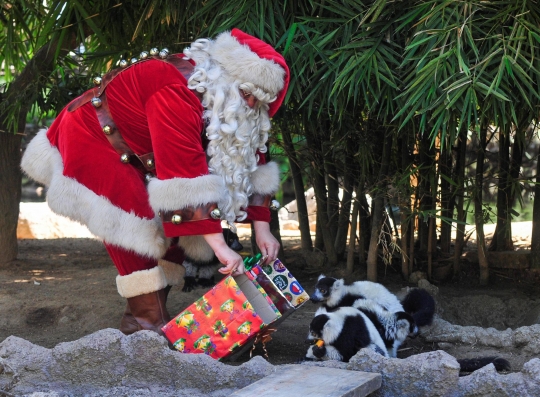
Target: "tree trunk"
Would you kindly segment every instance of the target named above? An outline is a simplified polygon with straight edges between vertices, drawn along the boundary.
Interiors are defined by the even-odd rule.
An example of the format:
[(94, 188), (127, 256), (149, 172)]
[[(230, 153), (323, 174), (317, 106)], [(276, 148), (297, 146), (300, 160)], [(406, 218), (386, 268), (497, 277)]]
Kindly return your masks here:
[[(349, 226), (351, 217), (351, 206), (353, 186), (353, 179), (350, 170), (346, 169), (343, 181), (344, 181), (343, 192), (341, 203), (341, 207), (339, 215), (338, 226), (335, 245), (338, 257), (342, 257), (345, 251)], [(348, 163), (349, 159), (345, 162)]]
[(359, 203), (359, 247), (358, 254), (360, 267), (364, 268), (367, 266), (366, 259), (366, 251), (368, 247), (371, 227), (371, 219), (369, 211), (369, 205), (365, 194), (363, 190), (363, 185), (363, 181), (360, 185), (362, 189), (356, 189), (356, 199)]
[(349, 277), (353, 273), (354, 267), (355, 245), (357, 233), (357, 221), (359, 214), (359, 209), (360, 205), (359, 201), (355, 200), (354, 203), (352, 213), (350, 232), (349, 240), (349, 244), (347, 258), (346, 273)]
[(489, 267), (486, 255), (486, 248), (484, 231), (483, 200), (483, 178), (485, 154), (485, 150), (487, 142), (487, 126), (482, 125), (480, 131), (479, 142), (477, 152), (477, 157), (474, 194), (474, 208), (477, 243), (477, 247), (479, 263), (480, 277), (480, 285), (487, 285), (489, 281)]
[(513, 250), (513, 244), (511, 236), (511, 223), (509, 219), (511, 207), (510, 198), (511, 191), (510, 180), (510, 161), (509, 157), (510, 149), (510, 139), (509, 132), (500, 130), (499, 133), (499, 174), (497, 196), (497, 220), (496, 227), (493, 238), (489, 247), (489, 251), (504, 251)]
[(330, 142), (323, 138), (325, 141), (322, 145), (322, 151), (324, 158), (324, 165), (327, 194), (327, 202), (328, 226), (331, 234), (334, 238), (334, 245), (335, 243), (335, 236), (337, 235), (339, 214), (340, 212), (339, 187), (338, 178), (333, 153), (332, 146)]
[[(317, 205), (317, 224), (320, 225), (320, 229), (329, 266), (337, 266), (338, 261), (336, 252), (334, 246), (335, 239), (331, 232), (329, 225), (329, 215), (327, 211), (327, 203), (325, 181), (325, 177), (315, 170), (314, 175), (314, 188)], [(316, 164), (312, 163), (313, 169), (316, 169)]]
[(434, 239), (435, 217), (430, 217), (429, 220), (429, 226), (427, 254), (428, 262), (428, 280), (432, 280), (432, 276), (433, 258), (432, 259), (433, 251), (433, 245), (434, 245), (433, 241)]
[(380, 168), (378, 176), (378, 186), (374, 197), (372, 197), (372, 220), (371, 231), (367, 262), (367, 279), (373, 282), (377, 281), (378, 244), (383, 220), (384, 202), (384, 196), (387, 189), (388, 173), (390, 161), (390, 156), (393, 140), (391, 136), (387, 136), (384, 142)]
[[(0, 212), (3, 216), (0, 216), (0, 265), (7, 263), (16, 259), (18, 253), (17, 234), (17, 230), (19, 211), (19, 205), (21, 197), (21, 181), (20, 160), (21, 134), (0, 133), (0, 168), (3, 172), (0, 172)], [(24, 128), (24, 123), (19, 125)]]
[[(14, 104), (19, 106), (17, 115), (10, 121), (16, 122), (12, 131), (16, 131), (18, 135), (8, 132), (8, 120), (5, 115), (0, 121), (0, 129), (6, 132), (0, 132), (0, 213), (4, 216), (0, 216), (0, 265), (16, 259), (18, 251), (16, 232), (18, 223), (19, 209), (21, 194), (21, 174), (20, 167), (21, 145), (21, 138), (24, 132), (27, 113), (34, 99), (32, 95), (35, 91), (28, 88), (41, 79), (48, 79), (53, 69), (59, 42), (55, 41), (47, 44), (40, 48), (13, 82), (8, 85), (8, 89), (0, 98), (0, 105), (4, 109)], [(64, 56), (70, 49), (75, 47), (75, 35), (71, 34), (65, 42), (65, 46), (59, 50), (59, 56)]]
[[(400, 230), (401, 268), (402, 276), (404, 280), (408, 280), (410, 275), (409, 269), (411, 260), (408, 247), (411, 211), (411, 201), (412, 191), (409, 177), (406, 182), (404, 181), (402, 186), (399, 187), (399, 194), (398, 199), (400, 211)], [(409, 145), (405, 136), (399, 142), (399, 146), (401, 149), (401, 170), (402, 174), (408, 173), (411, 160)]]
[(420, 213), (424, 213), (423, 220), (419, 222), (418, 229), (418, 237), (420, 244), (419, 251), (424, 254), (427, 254), (429, 237), (429, 216), (426, 214), (432, 212), (434, 208), (434, 193), (432, 184), (435, 180), (434, 176), (435, 170), (434, 151), (435, 149), (427, 135), (421, 138), (419, 161), (422, 167), (418, 177), (419, 196), (419, 209)]
[(531, 269), (536, 271), (540, 271), (540, 148), (536, 161), (536, 183), (534, 187), (533, 217), (532, 224), (531, 247), (530, 261), (531, 265)]
[(451, 179), (452, 159), (452, 145), (448, 144), (442, 149), (439, 161), (440, 172), (441, 176), (445, 176), (447, 178), (441, 177), (441, 183), (440, 187), (441, 195), (441, 233), (440, 237), (441, 241), (440, 246), (442, 253), (450, 254), (452, 223), (448, 220), (453, 218), (454, 201), (452, 199), (452, 194), (451, 185), (448, 179)]
[(454, 174), (457, 186), (454, 191), (454, 199), (457, 200), (456, 206), (457, 216), (456, 234), (453, 267), (455, 277), (459, 274), (461, 267), (461, 257), (464, 246), (465, 228), (466, 214), (464, 208), (464, 188), (466, 156), (467, 140), (467, 129), (462, 129), (459, 134), (455, 170)]
[(289, 161), (297, 205), (299, 228), (301, 236), (301, 249), (307, 251), (312, 251), (313, 247), (309, 224), (307, 204), (306, 201), (301, 167), (299, 165), (299, 160), (296, 154), (290, 133), (285, 127), (282, 131), (282, 135)]

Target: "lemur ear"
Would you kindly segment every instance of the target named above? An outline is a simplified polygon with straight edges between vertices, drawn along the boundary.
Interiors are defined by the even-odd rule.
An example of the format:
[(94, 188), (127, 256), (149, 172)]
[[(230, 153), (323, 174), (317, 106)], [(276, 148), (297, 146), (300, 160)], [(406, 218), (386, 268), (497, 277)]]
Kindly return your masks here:
[(322, 274), (318, 277), (318, 280), (317, 281), (321, 280), (321, 279), (326, 277), (324, 276), (326, 275)]
[(343, 286), (344, 284), (344, 279), (337, 279), (334, 283), (332, 287), (334, 288), (338, 288)]

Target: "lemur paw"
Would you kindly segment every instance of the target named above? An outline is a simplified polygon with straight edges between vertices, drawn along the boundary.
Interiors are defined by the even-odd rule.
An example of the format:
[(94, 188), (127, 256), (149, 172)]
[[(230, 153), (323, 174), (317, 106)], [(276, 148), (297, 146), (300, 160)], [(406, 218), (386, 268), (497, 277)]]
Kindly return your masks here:
[(320, 359), (326, 355), (326, 347), (323, 345), (322, 347), (316, 346), (318, 345), (313, 345), (312, 349), (312, 353), (315, 357)]
[(184, 279), (185, 282), (183, 287), (182, 290), (184, 292), (190, 292), (196, 288), (197, 286), (197, 282), (195, 278), (196, 277), (189, 276), (185, 276)]
[(209, 278), (199, 278), (198, 280), (198, 284), (202, 287), (212, 287), (216, 284), (214, 280), (214, 276), (213, 276)]

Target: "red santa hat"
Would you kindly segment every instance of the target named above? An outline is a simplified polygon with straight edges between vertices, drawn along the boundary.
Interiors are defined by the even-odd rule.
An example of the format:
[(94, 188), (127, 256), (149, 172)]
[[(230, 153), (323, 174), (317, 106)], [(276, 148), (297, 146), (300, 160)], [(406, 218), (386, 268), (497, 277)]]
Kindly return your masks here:
[(216, 38), (210, 54), (223, 68), (227, 73), (239, 81), (252, 83), (266, 92), (277, 97), (275, 101), (269, 104), (269, 112), (270, 118), (276, 113), (284, 99), (289, 82), (289, 70), (284, 58), (273, 47), (257, 38), (245, 33), (235, 28), (228, 32), (223, 32)]

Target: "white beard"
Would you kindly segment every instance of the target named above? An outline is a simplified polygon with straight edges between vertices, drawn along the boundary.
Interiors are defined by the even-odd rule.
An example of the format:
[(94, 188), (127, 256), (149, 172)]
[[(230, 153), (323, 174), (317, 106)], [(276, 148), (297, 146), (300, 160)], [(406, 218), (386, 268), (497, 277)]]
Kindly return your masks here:
[(219, 205), (222, 213), (222, 219), (226, 220), (233, 229), (235, 221), (243, 221), (247, 215), (245, 209), (248, 205), (249, 196), (253, 193), (253, 186), (250, 180), (251, 175), (257, 168), (257, 149), (262, 153), (266, 152), (265, 144), (268, 136), (269, 123), (267, 113), (267, 105), (258, 103), (256, 107), (252, 109), (248, 107), (245, 101), (240, 95), (238, 86), (227, 84), (229, 89), (225, 92), (219, 92), (219, 87), (208, 87), (203, 99), (203, 104), (206, 108), (205, 114), (208, 124), (206, 130), (209, 141), (207, 152), (209, 158), (209, 169), (210, 173), (221, 176), (228, 189), (227, 195)]
[[(227, 193), (218, 205), (222, 213), (222, 219), (227, 221), (232, 230), (237, 231), (233, 222), (245, 220), (247, 214), (248, 198), (253, 192), (253, 186), (250, 180), (251, 175), (257, 168), (256, 152), (267, 153), (266, 145), (270, 123), (267, 104), (275, 100), (275, 96), (266, 93), (249, 82), (239, 82), (225, 72), (220, 64), (211, 59), (209, 52), (213, 42), (206, 39), (201, 39), (194, 42), (191, 47), (184, 50), (187, 59), (193, 59), (196, 63), (192, 76), (188, 79), (188, 87), (197, 92), (203, 94), (202, 104), (205, 109), (204, 116), (207, 122), (206, 134), (209, 140), (207, 151), (210, 173), (221, 176), (227, 187)], [(254, 109), (249, 108), (240, 93), (240, 89), (246, 89), (251, 92), (259, 99)]]

